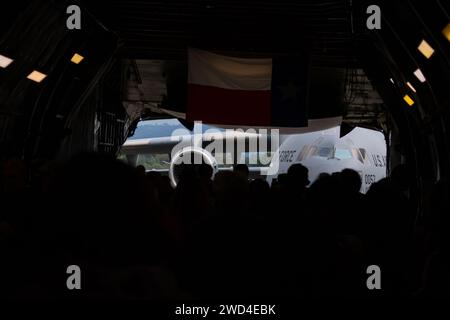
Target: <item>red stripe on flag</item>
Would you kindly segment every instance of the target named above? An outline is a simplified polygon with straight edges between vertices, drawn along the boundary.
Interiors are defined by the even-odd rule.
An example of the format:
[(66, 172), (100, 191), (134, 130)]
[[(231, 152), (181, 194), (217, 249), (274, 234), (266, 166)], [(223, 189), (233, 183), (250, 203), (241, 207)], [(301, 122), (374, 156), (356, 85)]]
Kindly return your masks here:
[(188, 103), (186, 117), (188, 121), (201, 121), (212, 124), (244, 125), (251, 126), (269, 126), (271, 121), (271, 91), (234, 90), (194, 84), (188, 84)]

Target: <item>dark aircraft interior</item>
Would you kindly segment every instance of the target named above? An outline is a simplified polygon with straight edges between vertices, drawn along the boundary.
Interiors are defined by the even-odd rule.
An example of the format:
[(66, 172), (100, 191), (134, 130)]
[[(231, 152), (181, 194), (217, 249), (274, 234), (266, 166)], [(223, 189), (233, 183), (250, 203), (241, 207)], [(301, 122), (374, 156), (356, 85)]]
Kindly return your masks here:
[[(450, 2), (445, 0), (366, 1), (360, 0), (113, 0), (106, 2), (89, 0), (5, 0), (0, 11), (0, 256), (0, 299), (137, 299), (147, 301), (182, 301), (193, 306), (208, 298), (216, 302), (298, 301), (307, 298), (448, 298), (450, 282), (449, 194), (450, 154)], [(121, 147), (141, 120), (175, 118), (188, 112), (188, 47), (243, 58), (303, 59), (308, 67), (308, 120), (342, 116), (341, 137), (357, 126), (382, 131), (387, 145), (386, 178), (374, 183), (365, 195), (358, 192), (361, 181), (353, 170), (324, 175), (307, 187), (308, 172), (301, 164), (295, 165), (272, 186), (260, 179), (250, 181), (245, 165), (213, 176), (209, 166), (179, 168), (180, 183), (173, 189), (164, 176), (131, 166), (116, 159)], [(170, 314), (204, 312), (200, 309), (177, 309), (177, 304)], [(190, 129), (194, 123), (181, 117), (180, 122)]]

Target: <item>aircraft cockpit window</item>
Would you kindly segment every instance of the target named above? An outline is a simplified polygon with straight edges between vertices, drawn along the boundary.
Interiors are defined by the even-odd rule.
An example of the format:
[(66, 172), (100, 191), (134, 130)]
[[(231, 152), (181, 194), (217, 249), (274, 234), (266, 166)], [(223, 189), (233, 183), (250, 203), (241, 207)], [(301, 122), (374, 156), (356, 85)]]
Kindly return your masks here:
[(315, 154), (317, 151), (317, 147), (315, 146), (311, 146), (309, 151), (308, 156)]
[(324, 157), (331, 157), (333, 152), (333, 149), (328, 147), (322, 147), (318, 150), (318, 154), (316, 154), (317, 156)]
[(367, 155), (367, 153), (365, 149), (364, 148), (360, 148), (358, 149), (361, 154), (362, 158), (365, 159)]
[(343, 145), (336, 148), (336, 145), (326, 143), (328, 144), (320, 146), (314, 145), (308, 145), (303, 147), (298, 156), (297, 161), (302, 161), (308, 158), (313, 157), (318, 157), (330, 159), (334, 158), (342, 160), (350, 159), (354, 158), (359, 160), (360, 162), (364, 163), (364, 159), (359, 149), (353, 148), (348, 148)]
[(336, 149), (335, 154), (335, 158), (342, 160), (349, 159), (353, 158), (351, 153), (350, 150), (346, 149)]
[(298, 157), (297, 160), (297, 161), (301, 161), (305, 159), (307, 155), (309, 150), (309, 146), (304, 146), (300, 152)]
[(316, 154), (318, 149), (316, 146), (305, 146), (299, 156), (299, 159), (297, 160), (301, 161), (310, 157)]
[(352, 148), (352, 153), (354, 158), (358, 159), (361, 163), (364, 163), (366, 159), (367, 155), (367, 153), (365, 149), (363, 148), (355, 149), (357, 148)]

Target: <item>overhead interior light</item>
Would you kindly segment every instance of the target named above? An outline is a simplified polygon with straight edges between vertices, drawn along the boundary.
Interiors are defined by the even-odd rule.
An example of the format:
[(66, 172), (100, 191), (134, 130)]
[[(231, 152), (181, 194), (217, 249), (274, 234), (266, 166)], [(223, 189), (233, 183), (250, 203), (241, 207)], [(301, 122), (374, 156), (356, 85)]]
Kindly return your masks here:
[(393, 79), (394, 78), (390, 78), (390, 82), (394, 84), (395, 84), (395, 83)]
[(411, 90), (415, 93), (417, 92), (415, 88), (414, 88), (410, 82), (408, 82), (406, 83)]
[(29, 79), (38, 83), (39, 83), (44, 79), (48, 76), (47, 75), (35, 70), (34, 71), (30, 73), (27, 77)]
[(403, 98), (406, 103), (410, 106), (414, 105), (415, 102), (414, 101), (409, 95), (405, 95)]
[(0, 66), (1, 68), (5, 68), (9, 66), (13, 61), (14, 60), (3, 55), (0, 55)]
[(422, 40), (422, 41), (418, 47), (418, 50), (428, 59), (433, 55), (434, 51), (434, 49), (424, 40)]
[(414, 75), (418, 78), (420, 82), (424, 83), (426, 80), (426, 79), (421, 70), (418, 68), (415, 72), (414, 70)]
[(84, 58), (84, 57), (77, 53), (76, 53), (72, 56), (71, 61), (72, 63), (79, 64)]
[(450, 41), (450, 22), (443, 30), (442, 32), (444, 36), (445, 36), (448, 41)]

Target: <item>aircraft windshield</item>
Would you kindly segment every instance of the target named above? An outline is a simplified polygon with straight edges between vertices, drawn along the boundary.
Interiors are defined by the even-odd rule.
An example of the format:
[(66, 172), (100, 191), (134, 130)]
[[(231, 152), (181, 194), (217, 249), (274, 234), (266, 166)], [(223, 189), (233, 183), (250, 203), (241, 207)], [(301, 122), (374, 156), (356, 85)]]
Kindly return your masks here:
[[(362, 156), (357, 157), (359, 152), (353, 155), (352, 150), (344, 148), (335, 148), (327, 146), (325, 147), (309, 146), (305, 146), (300, 153), (298, 160), (299, 162), (312, 156), (327, 158), (334, 158), (342, 160), (354, 158), (354, 157), (359, 159)], [(364, 160), (360, 159), (361, 163)]]
[(333, 149), (329, 147), (321, 147), (320, 149), (319, 147), (318, 153), (317, 155), (321, 157), (328, 157), (332, 156)]
[(336, 149), (335, 152), (335, 158), (343, 160), (346, 159), (350, 159), (352, 158), (352, 154), (351, 154), (350, 150), (346, 149)]

